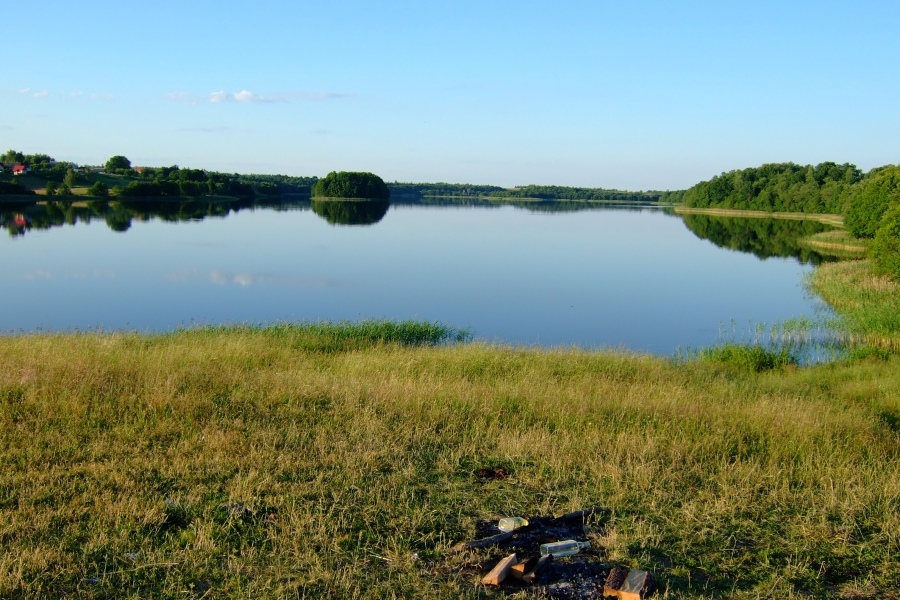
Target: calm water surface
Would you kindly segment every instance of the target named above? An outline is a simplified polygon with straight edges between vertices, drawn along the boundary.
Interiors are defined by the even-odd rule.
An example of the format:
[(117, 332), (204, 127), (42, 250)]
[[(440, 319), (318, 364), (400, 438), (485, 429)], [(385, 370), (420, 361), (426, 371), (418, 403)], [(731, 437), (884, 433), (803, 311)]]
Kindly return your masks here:
[(206, 324), (369, 319), (418, 319), (469, 328), (475, 338), (522, 345), (616, 347), (662, 354), (714, 343), (732, 331), (822, 313), (824, 305), (805, 291), (802, 281), (812, 267), (795, 258), (759, 258), (751, 253), (722, 248), (690, 231), (682, 219), (656, 210), (597, 209), (555, 213), (535, 212), (510, 206), (495, 208), (392, 205), (377, 223), (364, 226), (334, 225), (307, 206), (286, 212), (259, 208), (196, 221), (133, 220), (127, 232), (116, 232), (102, 220), (41, 230), (33, 228), (18, 236), (0, 235), (0, 328), (3, 332), (102, 329), (161, 331)]

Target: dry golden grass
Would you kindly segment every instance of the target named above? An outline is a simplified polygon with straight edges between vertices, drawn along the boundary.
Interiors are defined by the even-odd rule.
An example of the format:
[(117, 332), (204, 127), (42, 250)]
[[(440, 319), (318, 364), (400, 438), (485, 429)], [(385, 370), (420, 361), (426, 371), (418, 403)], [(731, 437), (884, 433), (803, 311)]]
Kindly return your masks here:
[(789, 219), (794, 220), (811, 220), (836, 227), (843, 228), (844, 219), (842, 215), (822, 213), (782, 212), (773, 212), (733, 209), (711, 208), (697, 208), (681, 206), (674, 207), (675, 213), (684, 214), (704, 214), (714, 216), (729, 217)]
[[(0, 597), (170, 598), (205, 597), (484, 598), (478, 566), (495, 551), (447, 552), (452, 543), (473, 537), (477, 521), (507, 515), (557, 514), (598, 504), (612, 512), (590, 524), (589, 534), (601, 559), (653, 570), (663, 584), (662, 598), (854, 597), (887, 598), (900, 586), (900, 374), (897, 357), (754, 374), (707, 362), (684, 363), (620, 353), (505, 348), (473, 344), (442, 348), (366, 343), (337, 348), (296, 328), (224, 329), (151, 336), (124, 334), (28, 335), (0, 339)], [(510, 477), (487, 481), (476, 476), (483, 467), (503, 467)]]

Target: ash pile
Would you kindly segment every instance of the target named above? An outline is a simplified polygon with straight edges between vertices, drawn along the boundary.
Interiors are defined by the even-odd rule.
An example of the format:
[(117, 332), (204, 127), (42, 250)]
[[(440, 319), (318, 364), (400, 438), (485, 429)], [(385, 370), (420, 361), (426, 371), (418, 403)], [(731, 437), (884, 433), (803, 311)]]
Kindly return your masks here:
[(532, 593), (537, 597), (565, 600), (586, 600), (598, 598), (617, 598), (621, 600), (641, 600), (655, 592), (656, 584), (650, 572), (637, 569), (628, 569), (600, 561), (597, 548), (592, 548), (585, 534), (585, 525), (590, 516), (607, 512), (604, 508), (594, 507), (556, 517), (537, 516), (525, 518), (515, 517), (478, 523), (477, 539), (458, 544), (452, 548), (457, 552), (481, 548), (490, 548), (492, 557), (482, 565), (482, 571), (487, 573), (480, 579), (483, 585), (508, 593)]

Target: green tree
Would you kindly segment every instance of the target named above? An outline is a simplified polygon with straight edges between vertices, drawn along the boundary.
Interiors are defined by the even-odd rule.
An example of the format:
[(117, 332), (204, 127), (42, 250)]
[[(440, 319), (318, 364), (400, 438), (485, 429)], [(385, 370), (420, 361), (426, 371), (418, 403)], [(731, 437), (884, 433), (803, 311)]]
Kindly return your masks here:
[(131, 161), (124, 156), (116, 155), (108, 159), (105, 165), (107, 171), (115, 173), (125, 170), (126, 171), (131, 169)]
[(893, 279), (900, 281), (900, 205), (897, 205), (884, 215), (879, 228), (870, 247), (869, 254), (877, 273), (889, 275)]
[(75, 186), (77, 181), (77, 175), (75, 171), (70, 166), (66, 169), (66, 173), (63, 180), (64, 184), (71, 188)]
[(378, 176), (368, 172), (342, 172), (330, 172), (325, 178), (317, 181), (312, 190), (312, 196), (317, 197), (346, 198), (389, 200), (390, 192), (384, 181)]
[(97, 181), (89, 187), (88, 191), (88, 195), (96, 197), (105, 197), (109, 196), (109, 189), (107, 185), (103, 182)]
[(70, 188), (67, 184), (63, 183), (59, 187), (57, 191), (57, 195), (64, 196), (68, 196), (72, 195), (72, 192)]
[(862, 183), (858, 193), (853, 199), (849, 206), (845, 215), (845, 224), (850, 233), (859, 238), (874, 238), (880, 226), (881, 219), (893, 205), (900, 204), (900, 166), (894, 165), (890, 165), (872, 170)]
[(57, 192), (57, 183), (51, 180), (47, 182), (45, 189), (45, 194), (48, 196), (54, 196)]
[(11, 149), (4, 154), (0, 158), (0, 162), (5, 164), (10, 163), (23, 163), (25, 160), (25, 155), (21, 152)]

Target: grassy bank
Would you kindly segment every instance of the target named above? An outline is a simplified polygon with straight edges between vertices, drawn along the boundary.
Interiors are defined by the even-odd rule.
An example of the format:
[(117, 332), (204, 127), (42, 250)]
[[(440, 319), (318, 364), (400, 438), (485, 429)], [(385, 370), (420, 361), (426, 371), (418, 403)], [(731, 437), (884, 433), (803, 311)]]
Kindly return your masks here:
[(677, 214), (704, 214), (712, 216), (754, 218), (768, 218), (802, 220), (812, 220), (836, 227), (843, 227), (843, 216), (834, 214), (793, 212), (774, 212), (733, 209), (711, 208), (696, 208), (677, 205), (674, 209)]
[(824, 298), (841, 316), (846, 327), (856, 339), (876, 347), (895, 351), (900, 350), (900, 284), (886, 276), (873, 274), (870, 261), (860, 260), (834, 263), (820, 266), (811, 276), (810, 283), (813, 290)]
[[(900, 583), (900, 362), (896, 356), (802, 369), (782, 368), (757, 374), (709, 360), (685, 363), (621, 353), (503, 348), (478, 344), (432, 345), (456, 333), (442, 328), (370, 330), (341, 326), (201, 329), (154, 336), (119, 334), (23, 335), (0, 337), (0, 598), (186, 598), (391, 598), (469, 598), (498, 596), (478, 585), (484, 562), (500, 557), (496, 549), (450, 553), (452, 543), (475, 537), (477, 521), (509, 515), (549, 515), (601, 504), (611, 512), (590, 522), (589, 536), (601, 560), (655, 571), (665, 598), (896, 598)], [(483, 469), (509, 476), (484, 479)]]

